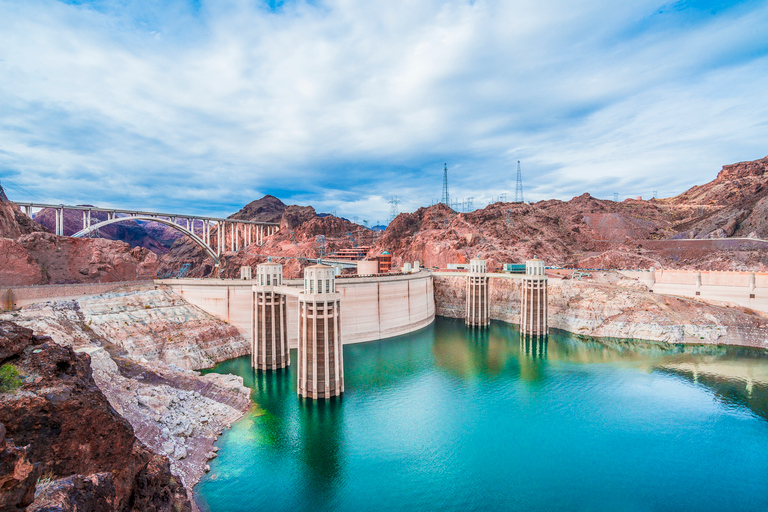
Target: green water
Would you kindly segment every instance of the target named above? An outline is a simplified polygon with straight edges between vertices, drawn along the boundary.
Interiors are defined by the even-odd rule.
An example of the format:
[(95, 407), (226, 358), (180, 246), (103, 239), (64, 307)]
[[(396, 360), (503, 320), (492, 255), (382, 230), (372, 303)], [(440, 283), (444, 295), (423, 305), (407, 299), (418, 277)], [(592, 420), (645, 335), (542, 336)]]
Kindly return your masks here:
[(655, 344), (583, 342), (567, 335), (551, 335), (546, 343), (522, 346), (516, 329), (500, 322), (481, 332), (466, 329), (461, 321), (438, 318), (434, 325), (411, 335), (344, 347), (346, 392), (341, 399), (325, 402), (301, 400), (296, 395), (294, 350), (291, 370), (274, 373), (253, 373), (247, 356), (219, 364), (214, 370), (242, 375), (257, 407), (219, 439), (219, 457), (211, 461), (211, 471), (195, 489), (198, 501), (210, 511), (437, 511), (496, 510), (545, 511), (768, 511), (768, 358), (763, 351), (701, 347), (665, 349)]

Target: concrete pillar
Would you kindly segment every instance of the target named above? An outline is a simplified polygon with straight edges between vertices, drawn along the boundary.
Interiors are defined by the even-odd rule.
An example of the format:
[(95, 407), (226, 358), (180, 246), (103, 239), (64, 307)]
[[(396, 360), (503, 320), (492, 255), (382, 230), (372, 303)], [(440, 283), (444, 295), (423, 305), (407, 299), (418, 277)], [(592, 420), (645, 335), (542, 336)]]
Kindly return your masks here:
[(221, 256), (222, 250), (222, 223), (219, 221), (217, 221), (217, 234), (218, 256)]
[(548, 332), (548, 307), (547, 278), (543, 261), (538, 259), (526, 261), (526, 276), (522, 279), (521, 292), (521, 334), (528, 336), (546, 336)]
[(490, 324), (489, 311), (488, 282), (486, 261), (481, 259), (472, 259), (470, 262), (470, 269), (467, 276), (466, 289), (466, 307), (465, 324), (474, 327), (486, 327)]
[(333, 268), (325, 265), (315, 265), (304, 269), (304, 291), (299, 294), (299, 309), (298, 322), (299, 334), (297, 384), (297, 391), (300, 396), (316, 399), (325, 399), (341, 395), (344, 390), (344, 373), (339, 314), (340, 296), (335, 290), (335, 278)]

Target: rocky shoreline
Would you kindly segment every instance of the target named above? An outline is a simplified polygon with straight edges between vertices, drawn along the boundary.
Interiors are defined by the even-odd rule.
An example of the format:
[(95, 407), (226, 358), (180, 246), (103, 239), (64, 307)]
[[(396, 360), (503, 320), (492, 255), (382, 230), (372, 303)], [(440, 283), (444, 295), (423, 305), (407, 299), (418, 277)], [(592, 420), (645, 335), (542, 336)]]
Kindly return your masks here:
[[(87, 360), (89, 377), (97, 391), (103, 394), (112, 413), (130, 426), (137, 443), (164, 461), (172, 478), (176, 478), (189, 510), (196, 510), (191, 491), (207, 469), (207, 462), (216, 455), (215, 440), (251, 406), (250, 393), (239, 376), (213, 374), (203, 375), (193, 369), (209, 367), (218, 362), (248, 353), (249, 345), (233, 327), (211, 316), (168, 291), (147, 287), (138, 290), (28, 306), (17, 311), (0, 314), (0, 320), (11, 320), (21, 328), (29, 328), (30, 335), (50, 337), (49, 343), (70, 351), (80, 360)], [(55, 483), (73, 476), (57, 470), (51, 476)], [(78, 480), (79, 488), (88, 487), (87, 493), (101, 493), (99, 479), (92, 489)], [(102, 508), (98, 510), (135, 510), (120, 504), (121, 508)], [(2, 394), (3, 399), (22, 392), (24, 388), (11, 394)], [(17, 439), (9, 433), (8, 437), (19, 446)]]
[[(549, 327), (577, 335), (591, 337), (664, 342), (670, 344), (694, 344), (735, 345), (768, 349), (768, 318), (764, 315), (740, 306), (727, 304), (717, 305), (691, 299), (655, 294), (648, 291), (646, 286), (638, 280), (624, 277), (615, 272), (595, 272), (591, 281), (549, 279)], [(465, 276), (435, 276), (436, 315), (463, 319), (465, 312)], [(491, 318), (513, 324), (519, 324), (520, 309), (519, 294), (514, 288), (520, 284), (514, 279), (490, 279)]]

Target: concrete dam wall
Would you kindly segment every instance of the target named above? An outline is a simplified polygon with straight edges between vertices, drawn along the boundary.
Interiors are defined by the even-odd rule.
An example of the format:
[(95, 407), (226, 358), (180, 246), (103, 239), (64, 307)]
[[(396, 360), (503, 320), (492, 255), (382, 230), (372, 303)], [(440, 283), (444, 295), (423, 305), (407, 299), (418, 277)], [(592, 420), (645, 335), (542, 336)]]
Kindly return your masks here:
[[(407, 275), (346, 278), (336, 279), (336, 288), (341, 296), (340, 311), (342, 344), (370, 341), (409, 333), (424, 327), (433, 322), (435, 315), (434, 280), (430, 273), (421, 272)], [(157, 280), (155, 284), (167, 286), (189, 302), (235, 326), (246, 339), (253, 339), (253, 295), (252, 288), (256, 280), (182, 279), (167, 280)], [(298, 294), (303, 285), (303, 280), (284, 280), (287, 299), (287, 332), (289, 347), (296, 348), (298, 340)]]

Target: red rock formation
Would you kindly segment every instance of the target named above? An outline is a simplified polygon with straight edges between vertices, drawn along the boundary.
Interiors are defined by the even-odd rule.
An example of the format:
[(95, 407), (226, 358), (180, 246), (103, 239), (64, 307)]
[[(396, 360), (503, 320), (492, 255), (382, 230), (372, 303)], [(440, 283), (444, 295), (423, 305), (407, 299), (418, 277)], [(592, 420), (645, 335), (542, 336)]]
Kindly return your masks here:
[(67, 237), (61, 237), (48, 233), (37, 232), (19, 237), (17, 240), (0, 240), (0, 285), (8, 286), (82, 282), (107, 282), (152, 279), (157, 275), (157, 256), (144, 248), (132, 248), (127, 243), (101, 239), (78, 239)]
[[(137, 440), (129, 423), (117, 414), (96, 385), (91, 375), (89, 356), (74, 353), (71, 348), (63, 347), (43, 338), (32, 336), (31, 330), (20, 328), (9, 322), (0, 321), (0, 346), (5, 354), (12, 354), (0, 362), (11, 360), (25, 378), (21, 388), (5, 395), (0, 413), (0, 423), (4, 424), (9, 438), (18, 446), (28, 446), (26, 456), (31, 464), (37, 464), (41, 473), (49, 475), (56, 480), (64, 480), (40, 490), (39, 497), (41, 502), (63, 505), (62, 510), (173, 511), (192, 510), (185, 489), (172, 478), (167, 459), (151, 452)], [(20, 352), (17, 348), (23, 343), (27, 343)], [(41, 510), (33, 503), (32, 510)]]

